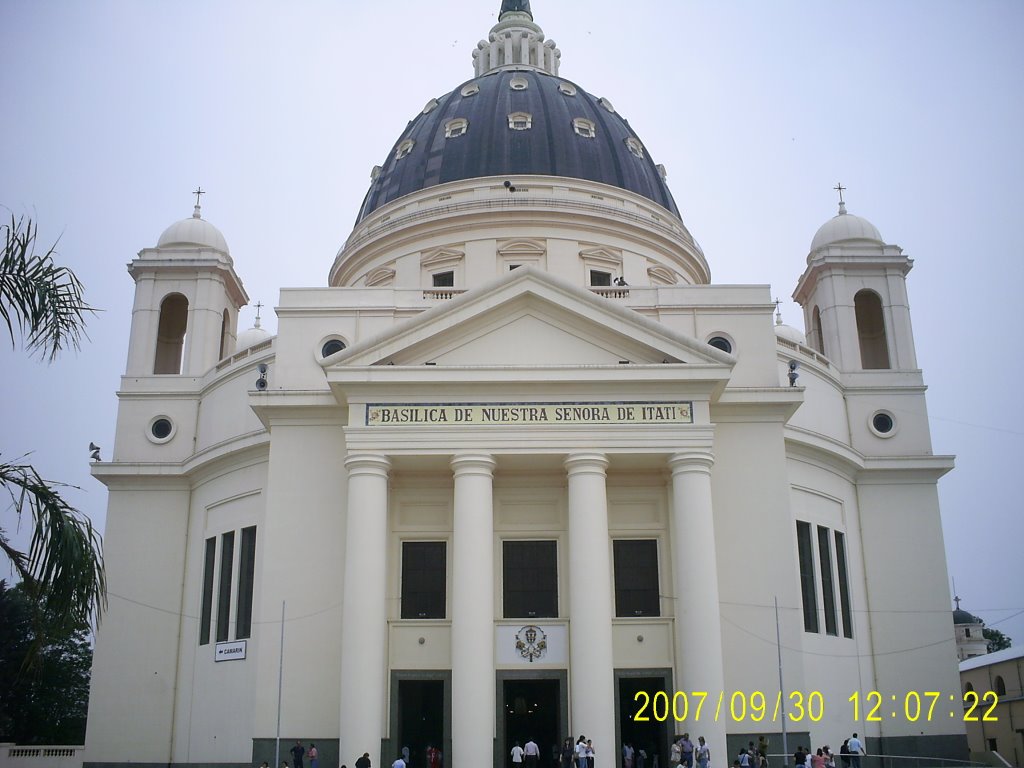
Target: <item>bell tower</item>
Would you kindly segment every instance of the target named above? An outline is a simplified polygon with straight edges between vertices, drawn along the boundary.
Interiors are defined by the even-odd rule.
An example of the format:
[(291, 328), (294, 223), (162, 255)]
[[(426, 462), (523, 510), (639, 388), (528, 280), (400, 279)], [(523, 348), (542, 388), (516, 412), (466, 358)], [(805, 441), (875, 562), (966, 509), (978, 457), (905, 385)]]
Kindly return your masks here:
[(200, 188), (196, 192), (197, 200), (192, 217), (172, 224), (161, 235), (155, 248), (143, 249), (127, 267), (136, 284), (126, 375), (131, 376), (168, 375), (200, 376), (235, 350), (239, 309), (248, 303), (248, 297), (233, 265), (226, 241), (218, 229), (201, 217)]
[(843, 372), (886, 370), (916, 370), (917, 366), (906, 286), (906, 277), (914, 263), (898, 246), (886, 244), (877, 228), (864, 218), (848, 213), (842, 197), (843, 186), (839, 185), (840, 198), (838, 214), (819, 228), (812, 241), (806, 267), (792, 296), (803, 308), (808, 344), (827, 357)]

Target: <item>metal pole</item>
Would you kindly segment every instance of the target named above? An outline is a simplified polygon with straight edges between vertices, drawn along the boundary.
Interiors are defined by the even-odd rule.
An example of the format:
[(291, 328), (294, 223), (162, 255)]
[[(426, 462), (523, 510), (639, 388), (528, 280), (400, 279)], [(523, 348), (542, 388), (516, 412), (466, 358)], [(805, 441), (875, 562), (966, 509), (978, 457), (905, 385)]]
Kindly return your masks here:
[(782, 722), (783, 752), (783, 757), (784, 763), (788, 758), (789, 753), (785, 705), (786, 697), (784, 691), (780, 628), (777, 595), (774, 599), (777, 638), (778, 662), (780, 693), (780, 705)]
[(283, 670), (285, 622), (285, 601), (282, 601), (280, 632), (279, 678), (278, 683), (277, 716), (275, 747), (275, 761), (272, 768), (279, 768), (280, 764), (280, 744), (281, 722), (281, 711), (283, 676)]

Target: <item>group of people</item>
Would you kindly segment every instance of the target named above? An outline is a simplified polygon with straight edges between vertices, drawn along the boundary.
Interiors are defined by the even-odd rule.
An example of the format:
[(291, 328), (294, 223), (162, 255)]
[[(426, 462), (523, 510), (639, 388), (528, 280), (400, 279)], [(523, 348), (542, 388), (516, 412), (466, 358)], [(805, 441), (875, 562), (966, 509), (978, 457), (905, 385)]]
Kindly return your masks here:
[(685, 733), (681, 736), (678, 736), (674, 739), (670, 749), (670, 768), (677, 768), (681, 766), (691, 768), (695, 765), (699, 768), (708, 768), (711, 760), (711, 752), (703, 736), (698, 737), (696, 745), (690, 739), (689, 733)]
[[(835, 756), (831, 751), (829, 746), (825, 745), (813, 752), (809, 749), (799, 746), (793, 757), (795, 768), (837, 768)], [(863, 744), (855, 731), (850, 738), (844, 740), (838, 754), (840, 761), (840, 768), (861, 768), (860, 757), (867, 754)]]

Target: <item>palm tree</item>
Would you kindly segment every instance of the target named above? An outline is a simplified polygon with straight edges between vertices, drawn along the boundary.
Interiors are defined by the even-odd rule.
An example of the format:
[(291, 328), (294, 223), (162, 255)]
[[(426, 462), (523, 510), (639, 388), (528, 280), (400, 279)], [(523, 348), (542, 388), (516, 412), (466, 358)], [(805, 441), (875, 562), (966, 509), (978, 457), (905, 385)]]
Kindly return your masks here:
[[(26, 513), (32, 518), (32, 539), (27, 554), (12, 545), (6, 531), (0, 528), (0, 545), (37, 604), (39, 615), (63, 617), (71, 626), (77, 622), (97, 624), (105, 607), (106, 591), (101, 538), (88, 519), (60, 496), (59, 484), (43, 480), (32, 466), (20, 459), (14, 462), (0, 461), (0, 482), (20, 520)], [(71, 269), (54, 264), (54, 246), (40, 256), (35, 249), (38, 227), (29, 219), (12, 217), (9, 223), (1, 224), (3, 251), (0, 260), (0, 315), (6, 324), (13, 345), (20, 336), (26, 349), (51, 363), (63, 349), (80, 347), (86, 316), (96, 311), (83, 300), (83, 286)]]

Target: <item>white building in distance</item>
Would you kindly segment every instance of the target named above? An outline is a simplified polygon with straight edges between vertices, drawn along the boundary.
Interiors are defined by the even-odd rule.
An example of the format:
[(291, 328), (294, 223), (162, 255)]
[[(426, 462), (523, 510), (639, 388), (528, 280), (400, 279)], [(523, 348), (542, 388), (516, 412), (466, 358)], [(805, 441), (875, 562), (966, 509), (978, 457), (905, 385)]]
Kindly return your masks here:
[[(809, 335), (775, 322), (768, 285), (713, 285), (707, 258), (682, 221), (659, 165), (613, 105), (560, 75), (561, 52), (534, 21), (528, 0), (504, 0), (497, 24), (473, 52), (473, 78), (423, 106), (376, 169), (353, 231), (330, 268), (326, 287), (281, 290), (276, 337), (256, 328), (237, 334), (238, 311), (249, 301), (223, 235), (200, 214), (172, 225), (128, 266), (137, 290), (113, 456), (92, 469), (109, 490), (105, 557), (113, 600), (97, 639), (85, 765), (244, 766), (284, 757), (295, 740), (316, 743), (326, 768), (369, 754), (374, 766), (386, 766), (407, 746), (413, 768), (427, 768), (426, 747), (440, 748), (446, 767), (503, 765), (514, 741), (536, 740), (545, 766), (566, 737), (594, 739), (597, 768), (613, 768), (624, 740), (666, 763), (673, 733), (706, 737), (717, 764), (763, 734), (779, 754), (786, 715), (789, 746), (833, 744), (857, 730), (873, 753), (967, 758), (937, 487), (954, 460), (932, 454), (922, 373), (917, 366), (906, 283), (912, 260), (844, 206), (814, 234), (795, 293)], [(941, 716), (912, 717), (913, 696), (940, 695)], [(784, 691), (778, 682), (777, 599)]]

